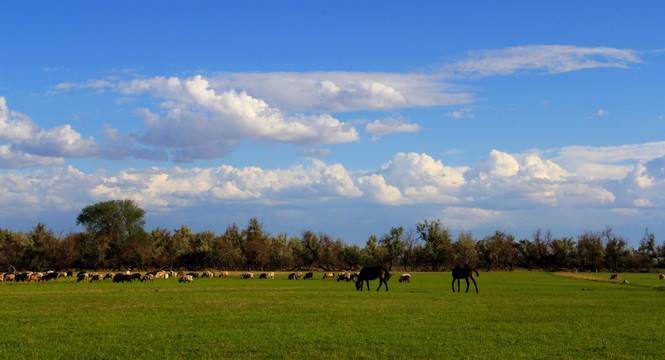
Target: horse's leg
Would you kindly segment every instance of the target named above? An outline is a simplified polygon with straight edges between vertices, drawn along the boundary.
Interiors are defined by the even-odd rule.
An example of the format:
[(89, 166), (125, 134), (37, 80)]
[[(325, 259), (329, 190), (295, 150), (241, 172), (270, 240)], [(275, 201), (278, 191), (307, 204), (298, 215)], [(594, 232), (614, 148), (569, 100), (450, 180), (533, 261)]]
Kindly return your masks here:
[(470, 283), (469, 285), (469, 277), (466, 277), (465, 280), (467, 285), (466, 292), (468, 293)]
[(381, 287), (383, 283), (383, 279), (381, 278), (379, 278), (380, 282), (379, 287), (378, 286), (377, 290), (378, 292)]
[(385, 285), (386, 291), (388, 291), (388, 287), (387, 282), (385, 279), (382, 279), (382, 280)]
[(455, 292), (455, 287), (454, 289), (455, 280), (457, 279), (453, 278), (452, 283), (452, 291)]
[(471, 279), (473, 282), (476, 289), (477, 294), (478, 292), (478, 290), (476, 282), (474, 278), (472, 276)]
[(366, 280), (367, 288), (369, 292), (370, 290), (370, 285), (369, 280)]
[(456, 291), (460, 292), (460, 280), (462, 279), (458, 278), (457, 280), (458, 290)]

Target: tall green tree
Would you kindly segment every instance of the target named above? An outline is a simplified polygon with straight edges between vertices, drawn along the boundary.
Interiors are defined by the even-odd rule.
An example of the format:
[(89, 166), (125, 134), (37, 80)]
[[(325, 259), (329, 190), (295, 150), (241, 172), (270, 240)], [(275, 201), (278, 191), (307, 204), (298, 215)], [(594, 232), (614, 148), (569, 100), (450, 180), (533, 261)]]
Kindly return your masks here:
[(145, 223), (145, 211), (138, 206), (133, 200), (108, 200), (110, 201), (100, 202), (93, 205), (86, 206), (77, 217), (76, 221), (77, 225), (82, 225), (86, 227), (87, 232), (93, 236), (93, 240), (101, 244), (106, 244), (106, 259), (110, 261), (110, 265), (120, 268), (123, 264), (122, 254), (128, 244), (132, 241), (142, 241), (144, 232), (143, 227)]
[(47, 230), (45, 224), (40, 222), (28, 235), (28, 239), (30, 244), (28, 248), (30, 263), (28, 267), (33, 270), (42, 271), (46, 269), (50, 269), (57, 260), (59, 244), (60, 244), (59, 239), (55, 236), (51, 230)]
[(448, 229), (442, 226), (440, 220), (424, 221), (417, 224), (416, 230), (420, 237), (425, 242), (425, 250), (433, 271), (438, 271), (440, 266), (450, 266), (452, 262), (452, 243), (450, 234)]
[(389, 234), (384, 235), (380, 242), (384, 247), (386, 251), (385, 260), (388, 264), (388, 269), (391, 270), (394, 263), (398, 261), (404, 250), (404, 244), (402, 240), (402, 235), (404, 231), (404, 227), (392, 227)]

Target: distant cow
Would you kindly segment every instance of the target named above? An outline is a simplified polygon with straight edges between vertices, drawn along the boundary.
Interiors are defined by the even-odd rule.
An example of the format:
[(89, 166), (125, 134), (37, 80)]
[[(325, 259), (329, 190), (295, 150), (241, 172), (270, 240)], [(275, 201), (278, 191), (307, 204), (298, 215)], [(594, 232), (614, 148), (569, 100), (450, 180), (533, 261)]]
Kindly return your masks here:
[(221, 273), (220, 271), (219, 277), (223, 277), (227, 278), (229, 276), (229, 272), (227, 271), (222, 271)]
[(156, 272), (155, 273), (153, 276), (155, 279), (165, 279), (169, 277), (169, 275), (166, 271), (162, 270)]
[(181, 269), (181, 270), (178, 271), (177, 276), (177, 277), (181, 277), (187, 274), (186, 273), (185, 271)]
[(97, 273), (90, 275), (90, 282), (97, 281), (102, 281), (103, 278), (101, 274), (95, 274)]
[(253, 273), (247, 272), (245, 274), (244, 272), (241, 276), (242, 279), (250, 279), (254, 277)]
[(410, 282), (411, 277), (410, 274), (402, 274), (399, 279), (399, 283), (406, 282)]
[(118, 273), (114, 275), (113, 280), (114, 283), (127, 282), (131, 282), (132, 280), (132, 276), (125, 273)]
[(132, 282), (134, 280), (138, 280), (140, 281), (142, 277), (142, 274), (140, 273), (133, 273), (132, 275), (131, 273), (131, 278)]
[(87, 280), (89, 275), (88, 273), (84, 272), (79, 272), (77, 275), (77, 283), (83, 281)]
[(273, 279), (274, 277), (274, 272), (270, 272), (268, 273), (261, 273), (259, 277), (259, 279)]
[(206, 277), (208, 278), (212, 278), (214, 277), (214, 273), (210, 271), (204, 271), (201, 275), (202, 278)]
[(194, 277), (190, 275), (183, 275), (179, 280), (179, 282), (183, 283), (186, 282), (192, 282), (194, 281)]
[(106, 273), (103, 278), (103, 280), (112, 279), (113, 279), (113, 276), (115, 276), (111, 273)]
[(660, 280), (664, 280), (665, 278), (665, 274), (660, 274), (659, 277)]
[(199, 274), (195, 272), (190, 272), (185, 275), (189, 275), (193, 277), (194, 278), (199, 278)]
[(328, 278), (333, 279), (334, 277), (334, 273), (330, 272), (325, 272), (322, 279), (324, 279)]
[(387, 269), (381, 266), (374, 266), (372, 267), (366, 267), (362, 268), (356, 282), (356, 289), (362, 291), (363, 286), (363, 282), (366, 282), (369, 291), (369, 281), (379, 278), (380, 284), (377, 290), (377, 292), (384, 283), (387, 292), (388, 288), (387, 281), (390, 279), (391, 275)]
[(150, 281), (152, 282), (154, 279), (155, 277), (156, 276), (150, 273), (147, 273), (141, 280), (141, 282)]
[(618, 274), (612, 274), (610, 278), (610, 280), (618, 280)]
[(259, 279), (268, 279), (267, 274), (268, 273), (262, 273), (259, 275)]
[(15, 281), (15, 274), (10, 273), (6, 273), (4, 277), (4, 281), (8, 282), (12, 282)]
[(309, 273), (306, 273), (303, 279), (304, 280), (309, 279), (313, 279), (313, 273), (311, 272), (307, 272)]

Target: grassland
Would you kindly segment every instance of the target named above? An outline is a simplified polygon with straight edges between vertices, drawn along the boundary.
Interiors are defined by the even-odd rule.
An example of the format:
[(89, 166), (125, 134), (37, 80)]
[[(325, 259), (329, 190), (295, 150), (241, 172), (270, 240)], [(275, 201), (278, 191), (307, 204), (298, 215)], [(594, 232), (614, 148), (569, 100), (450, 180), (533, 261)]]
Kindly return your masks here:
[(288, 281), (285, 274), (278, 274), (275, 280), (241, 280), (237, 275), (227, 279), (199, 279), (190, 284), (179, 283), (174, 279), (129, 284), (68, 282), (0, 284), (0, 359), (171, 359), (186, 358), (209, 359), (233, 358), (252, 359), (437, 359), (445, 358), (498, 359), (566, 359), (591, 358), (660, 359), (665, 352), (665, 290), (665, 283), (652, 274), (620, 274), (629, 284), (607, 281), (609, 274), (596, 275), (599, 281), (558, 276), (550, 273), (517, 272), (513, 273), (482, 273), (478, 279), (479, 293), (452, 293), (450, 273), (415, 273), (411, 283), (399, 284), (395, 275), (389, 283), (390, 291), (374, 291), (379, 281), (371, 282), (372, 291), (356, 292), (352, 283), (338, 283), (333, 280)]

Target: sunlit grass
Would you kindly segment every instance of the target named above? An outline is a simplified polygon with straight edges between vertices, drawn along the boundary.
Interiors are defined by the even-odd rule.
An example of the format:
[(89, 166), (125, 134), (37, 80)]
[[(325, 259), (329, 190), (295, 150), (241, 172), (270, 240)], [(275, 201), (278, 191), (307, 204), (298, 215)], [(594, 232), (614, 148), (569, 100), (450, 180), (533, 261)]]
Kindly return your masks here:
[(659, 358), (665, 351), (664, 314), (665, 292), (657, 290), (664, 284), (651, 274), (630, 274), (629, 284), (561, 277), (548, 273), (482, 273), (477, 279), (480, 293), (476, 294), (472, 285), (469, 293), (452, 293), (450, 273), (412, 273), (413, 282), (401, 284), (391, 278), (389, 292), (375, 290), (379, 281), (371, 282), (372, 291), (356, 292), (353, 284), (326, 280), (290, 281), (282, 273), (274, 280), (242, 280), (235, 276), (227, 279), (199, 279), (191, 284), (183, 284), (174, 279), (129, 284), (64, 282), (23, 284), (0, 284), (0, 298), (4, 300), (0, 312), (0, 358), (81, 358), (281, 358), (285, 359), (340, 358), (404, 358)]

